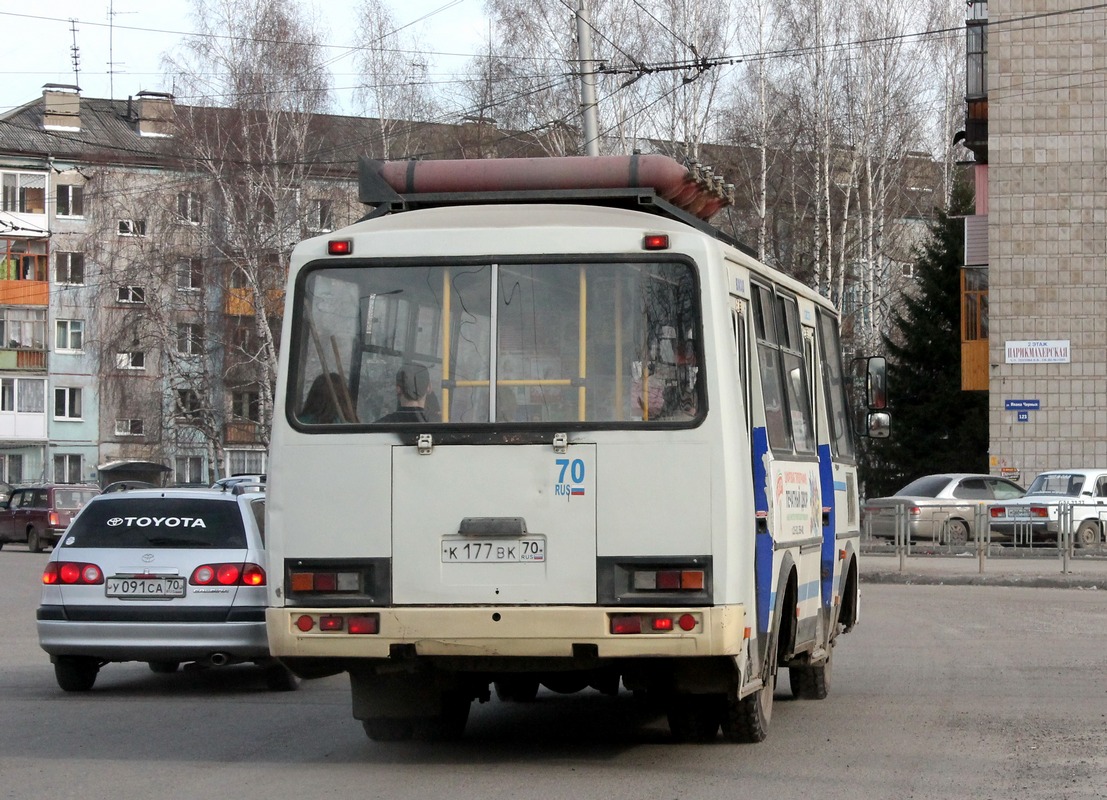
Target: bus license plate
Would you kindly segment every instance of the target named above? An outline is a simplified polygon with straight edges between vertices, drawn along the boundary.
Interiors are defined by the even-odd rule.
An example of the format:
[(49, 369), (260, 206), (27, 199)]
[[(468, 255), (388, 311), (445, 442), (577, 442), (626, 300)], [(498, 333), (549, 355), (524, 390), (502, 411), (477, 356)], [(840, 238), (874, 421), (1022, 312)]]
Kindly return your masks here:
[(181, 577), (107, 577), (106, 582), (106, 596), (121, 598), (164, 598), (183, 597), (185, 593), (185, 578)]
[(466, 539), (446, 539), (442, 540), (441, 557), (442, 563), (500, 563), (545, 562), (545, 538), (503, 539)]

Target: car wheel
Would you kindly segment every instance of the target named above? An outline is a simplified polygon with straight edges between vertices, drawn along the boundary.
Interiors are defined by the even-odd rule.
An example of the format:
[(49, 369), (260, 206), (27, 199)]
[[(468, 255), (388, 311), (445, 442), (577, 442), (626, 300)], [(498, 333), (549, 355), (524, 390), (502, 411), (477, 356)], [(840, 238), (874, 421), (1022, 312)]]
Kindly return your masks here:
[(949, 538), (949, 543), (953, 546), (964, 546), (968, 540), (968, 528), (966, 523), (961, 520), (952, 519), (948, 521), (947, 530)]
[(42, 548), (38, 533), (35, 529), (31, 528), (28, 532), (27, 545), (29, 551), (37, 553), (42, 551)]
[(178, 661), (152, 661), (147, 663), (151, 671), (158, 674), (171, 674), (176, 672), (180, 665)]
[(1100, 531), (1097, 523), (1090, 520), (1082, 522), (1076, 532), (1074, 539), (1074, 543), (1077, 548), (1087, 549), (1096, 547), (1099, 543), (1100, 537)]
[(100, 667), (99, 661), (93, 658), (72, 656), (58, 656), (54, 662), (55, 676), (59, 687), (67, 692), (84, 692), (90, 690), (94, 684)]
[(267, 688), (272, 691), (294, 691), (300, 686), (300, 679), (282, 663), (276, 662), (264, 666), (264, 677)]

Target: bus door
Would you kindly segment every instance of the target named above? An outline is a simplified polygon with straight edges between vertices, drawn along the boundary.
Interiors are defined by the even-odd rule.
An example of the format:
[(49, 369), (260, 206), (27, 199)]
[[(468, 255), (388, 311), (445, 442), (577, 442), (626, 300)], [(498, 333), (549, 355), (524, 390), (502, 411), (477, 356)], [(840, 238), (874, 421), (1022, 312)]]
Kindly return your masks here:
[(395, 446), (392, 450), (393, 488), (393, 603), (400, 604), (584, 604), (596, 603), (596, 445), (574, 444), (561, 453), (548, 445), (435, 446), (429, 454), (421, 454), (416, 447)]

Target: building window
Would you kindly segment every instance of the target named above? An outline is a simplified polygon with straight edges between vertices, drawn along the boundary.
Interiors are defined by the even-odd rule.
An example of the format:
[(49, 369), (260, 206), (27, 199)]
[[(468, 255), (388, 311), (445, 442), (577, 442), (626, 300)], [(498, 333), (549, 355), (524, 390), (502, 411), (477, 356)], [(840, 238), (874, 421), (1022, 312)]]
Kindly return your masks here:
[(82, 389), (77, 387), (56, 387), (54, 391), (54, 418), (61, 420), (79, 420), (83, 418), (82, 409)]
[(266, 470), (266, 452), (256, 450), (227, 450), (226, 454), (231, 475), (240, 474), (264, 474)]
[(203, 352), (203, 329), (201, 325), (189, 323), (179, 323), (177, 326), (177, 353), (184, 355), (201, 355)]
[(54, 479), (55, 483), (66, 483), (73, 484), (82, 482), (83, 469), (83, 457), (78, 454), (57, 454), (53, 456)]
[(128, 370), (145, 370), (145, 353), (142, 351), (116, 352), (116, 364), (119, 369)]
[(199, 224), (202, 220), (202, 198), (200, 194), (196, 192), (186, 191), (177, 194), (177, 217), (178, 221), (193, 224)]
[(189, 389), (178, 389), (176, 392), (176, 404), (175, 413), (179, 418), (188, 419), (192, 419), (198, 417), (201, 411), (201, 404), (199, 396), (195, 390)]
[(118, 301), (122, 303), (133, 303), (140, 304), (145, 302), (145, 288), (142, 286), (120, 286), (118, 289)]
[(203, 459), (199, 456), (179, 456), (174, 459), (175, 467), (174, 481), (178, 484), (206, 484), (207, 481), (202, 469)]
[(330, 199), (315, 198), (308, 201), (308, 230), (314, 232), (322, 232), (334, 230), (333, 203)]
[(142, 436), (144, 433), (144, 421), (141, 419), (115, 419), (115, 436)]
[(83, 347), (83, 320), (58, 319), (56, 323), (56, 339), (55, 348), (59, 351), (81, 351)]
[(231, 332), (232, 344), (236, 347), (246, 352), (251, 353), (255, 352), (256, 348), (256, 331), (252, 324), (239, 324), (234, 327)]
[(46, 174), (3, 172), (0, 176), (0, 183), (2, 183), (2, 202), (0, 202), (0, 210), (8, 212), (30, 214), (45, 214), (46, 186)]
[(232, 396), (232, 415), (237, 418), (249, 420), (255, 422), (259, 422), (261, 417), (260, 410), (260, 394), (256, 391), (247, 391), (243, 392), (235, 392)]
[(57, 190), (57, 216), (83, 217), (83, 186), (69, 185), (58, 185)]
[(45, 350), (46, 309), (9, 308), (0, 308), (0, 348)]
[(986, 267), (964, 267), (962, 271), (962, 341), (967, 342), (988, 339), (988, 271)]
[(84, 253), (59, 251), (55, 255), (55, 281), (60, 284), (81, 285), (85, 284), (84, 275)]
[(0, 478), (9, 483), (14, 485), (24, 481), (23, 460), (22, 454), (0, 454)]
[(48, 247), (46, 239), (6, 239), (0, 239), (0, 280), (29, 280), (44, 281), (48, 280)]
[(249, 276), (245, 269), (237, 266), (232, 266), (230, 276), (230, 288), (235, 289), (246, 289), (250, 286)]
[(202, 288), (203, 274), (203, 260), (199, 258), (187, 258), (177, 263), (177, 288), (181, 291), (197, 291)]
[[(968, 20), (966, 28), (967, 37), (966, 52), (967, 59), (966, 68), (966, 97), (971, 98), (987, 97), (987, 18)], [(986, 16), (986, 4), (980, 3), (984, 8), (984, 12)]]
[(123, 236), (145, 236), (147, 231), (145, 219), (120, 219), (118, 222), (118, 235)]
[(45, 379), (15, 378), (1, 378), (0, 383), (0, 411), (9, 412), (42, 414), (45, 410)]

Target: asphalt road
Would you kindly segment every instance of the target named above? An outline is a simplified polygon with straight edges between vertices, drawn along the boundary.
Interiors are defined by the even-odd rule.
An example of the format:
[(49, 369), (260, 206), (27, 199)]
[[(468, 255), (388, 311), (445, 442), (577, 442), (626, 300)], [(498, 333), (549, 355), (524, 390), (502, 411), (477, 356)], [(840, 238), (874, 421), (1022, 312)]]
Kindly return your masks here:
[(87, 695), (66, 694), (57, 687), (47, 657), (37, 647), (33, 618), (44, 557), (8, 544), (0, 553), (0, 618), (7, 622), (0, 646), (0, 798), (142, 798), (437, 798), (456, 800), (595, 798), (618, 800), (758, 797), (881, 800), (908, 798), (1038, 799), (1107, 797), (1107, 594), (1093, 589), (963, 585), (862, 584), (862, 624), (838, 646), (831, 696), (823, 701), (791, 701), (786, 679), (781, 680), (769, 739), (760, 745), (673, 745), (664, 721), (629, 696), (540, 694), (535, 704), (490, 703), (474, 707), (465, 741), (452, 744), (370, 742), (350, 715), (348, 686), (341, 676), (307, 683), (296, 693), (270, 693), (250, 666), (156, 676), (141, 664), (107, 665)]

